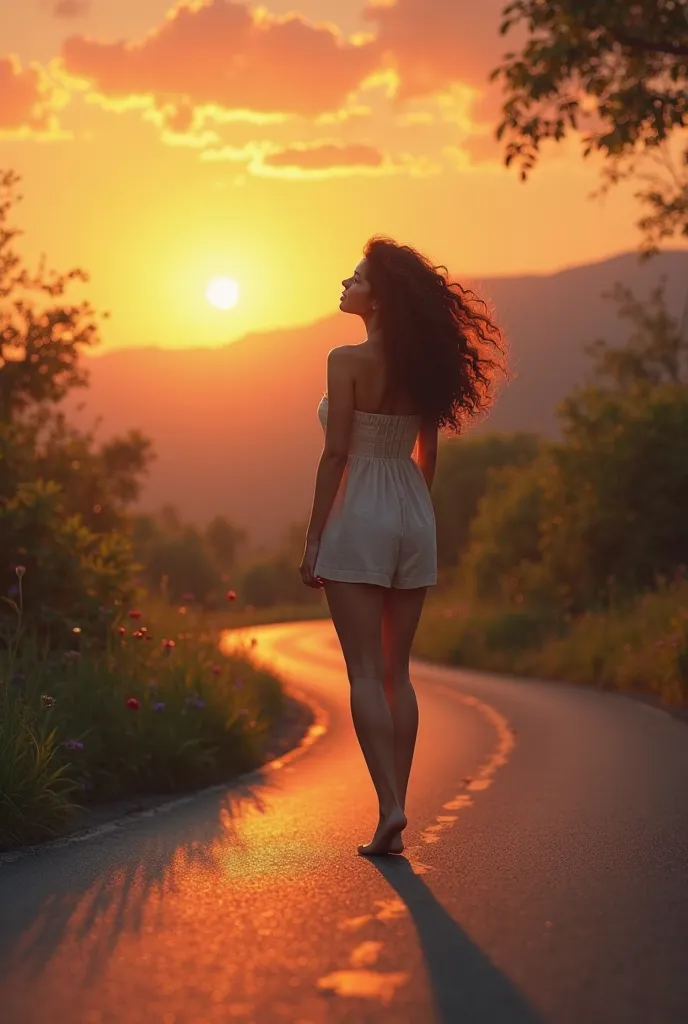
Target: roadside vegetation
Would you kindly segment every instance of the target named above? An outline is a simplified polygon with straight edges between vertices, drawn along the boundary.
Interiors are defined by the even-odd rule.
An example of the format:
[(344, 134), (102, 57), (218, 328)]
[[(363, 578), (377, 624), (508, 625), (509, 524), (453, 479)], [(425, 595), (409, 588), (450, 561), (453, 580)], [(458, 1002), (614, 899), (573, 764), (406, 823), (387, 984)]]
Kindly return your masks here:
[(589, 346), (591, 384), (572, 393), (559, 409), (560, 439), (552, 443), (533, 437), (487, 437), (449, 442), (442, 449), (435, 495), (441, 563), (450, 582), (430, 600), (417, 638), (417, 655), (460, 665), (602, 685), (614, 689), (644, 691), (670, 703), (688, 704), (688, 342), (679, 322), (665, 307), (665, 282), (661, 282), (643, 302), (619, 284), (609, 297), (630, 329), (626, 343), (617, 349), (598, 339)]
[(231, 572), (243, 534), (219, 517), (202, 532), (168, 520), (166, 534), (133, 511), (154, 453), (148, 440), (137, 431), (104, 441), (67, 423), (59, 407), (65, 394), (88, 383), (84, 351), (98, 343), (100, 319), (87, 302), (71, 302), (68, 295), (88, 279), (81, 270), (59, 275), (41, 266), (33, 273), (20, 259), (12, 217), (19, 181), (8, 171), (0, 177), (0, 851), (60, 834), (79, 806), (143, 794), (163, 794), (201, 787), (258, 765), (264, 757), (266, 736), (279, 720), (284, 700), (278, 679), (252, 664), (250, 649), (222, 657), (205, 609), (209, 598), (231, 609), (237, 597), (222, 575)]

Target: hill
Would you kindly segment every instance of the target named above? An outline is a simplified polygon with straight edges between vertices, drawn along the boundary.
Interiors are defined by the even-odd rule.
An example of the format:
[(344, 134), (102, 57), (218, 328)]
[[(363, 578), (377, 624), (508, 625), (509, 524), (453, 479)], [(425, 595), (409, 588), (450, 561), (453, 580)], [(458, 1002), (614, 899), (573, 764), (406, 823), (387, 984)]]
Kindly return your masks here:
[[(237, 524), (246, 526), (254, 540), (270, 541), (292, 521), (306, 517), (322, 438), (315, 410), (324, 388), (325, 356), (332, 346), (362, 340), (360, 320), (339, 314), (308, 326), (250, 335), (219, 349), (166, 350), (162, 347), (130, 348), (92, 357), (90, 390), (73, 396), (68, 407), (71, 419), (85, 426), (102, 416), (102, 431), (108, 435), (135, 425), (152, 438), (158, 457), (142, 500), (146, 509), (172, 502), (186, 517), (202, 522), (221, 512)], [(512, 381), (500, 396), (489, 418), (474, 430), (529, 430), (551, 435), (556, 431), (555, 409), (564, 395), (586, 378), (588, 370), (582, 347), (594, 338), (622, 341), (627, 328), (617, 320), (614, 305), (600, 296), (618, 280), (627, 284), (642, 298), (662, 274), (668, 277), (669, 308), (680, 316), (688, 286), (688, 252), (668, 252), (643, 265), (631, 254), (547, 275), (487, 279), (470, 283), (493, 304), (509, 338)]]

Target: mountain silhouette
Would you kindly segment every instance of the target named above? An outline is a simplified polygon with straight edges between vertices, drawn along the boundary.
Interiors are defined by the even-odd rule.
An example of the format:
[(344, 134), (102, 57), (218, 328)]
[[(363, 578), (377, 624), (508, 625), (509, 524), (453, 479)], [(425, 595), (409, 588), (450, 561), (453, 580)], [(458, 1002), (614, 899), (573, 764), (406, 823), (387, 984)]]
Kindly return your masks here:
[[(339, 312), (333, 317), (304, 326), (248, 335), (224, 347), (176, 349), (144, 347), (112, 351), (90, 358), (90, 388), (70, 396), (66, 406), (71, 420), (85, 427), (102, 418), (99, 434), (107, 436), (135, 426), (152, 438), (157, 456), (142, 497), (142, 507), (150, 510), (172, 502), (184, 517), (203, 523), (219, 512), (247, 528), (254, 542), (272, 542), (293, 521), (307, 517), (322, 436), (315, 410), (325, 387), (325, 359), (331, 347), (363, 340), (362, 322)], [(551, 274), (493, 278), (465, 282), (492, 304), (508, 338), (511, 381), (501, 392), (489, 416), (474, 426), (475, 432), (525, 430), (552, 436), (556, 434), (556, 409), (562, 398), (590, 374), (583, 346), (599, 337), (618, 344), (627, 336), (629, 327), (617, 319), (615, 305), (601, 297), (617, 280), (626, 284), (642, 299), (663, 274), (668, 278), (667, 303), (671, 313), (680, 317), (688, 294), (688, 251), (670, 251), (642, 265), (633, 253)]]

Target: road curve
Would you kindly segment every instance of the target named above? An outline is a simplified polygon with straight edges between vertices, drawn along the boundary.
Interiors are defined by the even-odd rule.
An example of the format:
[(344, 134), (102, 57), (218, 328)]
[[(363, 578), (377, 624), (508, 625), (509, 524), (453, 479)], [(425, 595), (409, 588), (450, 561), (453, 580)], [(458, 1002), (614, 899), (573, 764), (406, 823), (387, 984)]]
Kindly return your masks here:
[(256, 653), (272, 663), (318, 707), (318, 724), (301, 751), (235, 786), (203, 794), (97, 835), (0, 862), (0, 1016), (5, 1024), (179, 1024), (372, 1022), (466, 1024), (684, 1024), (688, 1019), (688, 734), (685, 724), (644, 704), (592, 690), (415, 665), (422, 724), (410, 793), (407, 857), (369, 861), (356, 855), (357, 842), (369, 838), (375, 823), (375, 800), (349, 720), (347, 682), (330, 622), (255, 628)]

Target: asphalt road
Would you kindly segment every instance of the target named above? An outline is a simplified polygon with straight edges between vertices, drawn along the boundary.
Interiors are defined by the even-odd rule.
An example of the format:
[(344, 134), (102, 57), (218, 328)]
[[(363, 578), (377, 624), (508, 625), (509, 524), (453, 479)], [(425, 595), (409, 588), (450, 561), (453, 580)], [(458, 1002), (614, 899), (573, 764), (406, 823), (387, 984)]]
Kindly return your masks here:
[(347, 681), (329, 622), (254, 629), (258, 654), (271, 660), (319, 706), (317, 725), (301, 751), (240, 784), (202, 795), (91, 836), (0, 863), (0, 1018), (4, 1024), (205, 1024), (209, 1022), (356, 1022), (496, 1024), (684, 1024), (688, 1019), (688, 731), (684, 723), (636, 701), (574, 687), (502, 678), (416, 665), (422, 729), (410, 792), (407, 856), (373, 861), (356, 856), (357, 843), (369, 839), (375, 824), (375, 798), (349, 721)]

